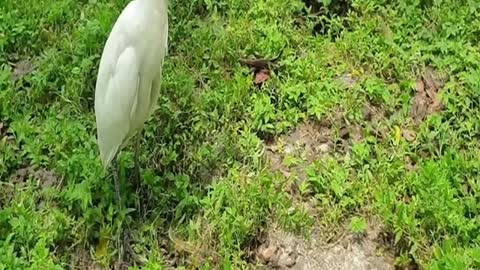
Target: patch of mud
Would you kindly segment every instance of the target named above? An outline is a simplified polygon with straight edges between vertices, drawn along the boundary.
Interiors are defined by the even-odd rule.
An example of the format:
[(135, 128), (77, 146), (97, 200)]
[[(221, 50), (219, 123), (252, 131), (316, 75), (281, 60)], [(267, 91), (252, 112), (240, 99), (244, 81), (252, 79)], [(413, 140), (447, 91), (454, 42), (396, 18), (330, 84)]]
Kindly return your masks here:
[(13, 70), (11, 76), (11, 80), (16, 81), (20, 79), (24, 76), (34, 71), (36, 67), (35, 67), (34, 63), (29, 60), (24, 59), (14, 63), (12, 63)]
[[(379, 222), (371, 220), (365, 234), (360, 235), (351, 233), (344, 229), (334, 233), (327, 232), (318, 224), (314, 229), (308, 240), (296, 235), (287, 233), (274, 225), (268, 228), (264, 237), (254, 252), (255, 261), (265, 264), (270, 269), (330, 269), (389, 270), (394, 268), (394, 257), (390, 251), (382, 251), (382, 247), (390, 246), (382, 240), (382, 227)], [(299, 125), (289, 133), (273, 139), (265, 144), (265, 157), (272, 170), (280, 172), (288, 179), (294, 179), (294, 183), (298, 185), (307, 178), (305, 170), (312, 162), (330, 156), (340, 161), (348, 159), (353, 145), (362, 141), (367, 134), (374, 135), (380, 139), (388, 138), (390, 131), (385, 123), (388, 116), (385, 109), (367, 102), (362, 109), (363, 119), (362, 123), (355, 123), (348, 120), (342, 110), (336, 112), (320, 121), (308, 121)], [(346, 73), (338, 77), (337, 81), (347, 89), (353, 88), (358, 82), (357, 78)], [(406, 130), (404, 136), (414, 140), (415, 134)], [(290, 189), (290, 193), (296, 193), (299, 189), (293, 185)], [(316, 214), (314, 208), (306, 207), (313, 211), (312, 215)], [(336, 241), (329, 241), (333, 237)]]
[[(292, 172), (301, 173), (310, 164), (314, 161), (328, 155), (332, 155), (341, 158), (348, 154), (352, 145), (361, 141), (364, 137), (364, 127), (358, 124), (350, 122), (344, 117), (344, 113), (340, 110), (335, 113), (331, 117), (318, 121), (308, 121), (299, 125), (291, 132), (287, 134), (268, 141), (265, 145), (265, 155), (267, 160), (271, 165), (273, 170), (282, 172), (286, 177), (290, 176)], [(380, 107), (369, 104), (365, 104), (363, 111), (363, 117), (366, 122), (377, 124), (384, 120), (386, 114), (385, 110)], [(353, 88), (358, 82), (358, 78), (348, 73), (344, 73), (337, 78), (337, 81), (347, 89)], [(292, 158), (300, 160), (301, 166), (291, 166), (287, 161)], [(384, 137), (387, 131), (383, 130), (376, 130), (377, 136)]]
[[(51, 188), (59, 189), (63, 184), (63, 178), (59, 177), (52, 172), (44, 168), (37, 168), (30, 166), (23, 168), (18, 170), (10, 176), (7, 182), (0, 182), (0, 188), (3, 192), (0, 192), (0, 208), (7, 204), (14, 199), (17, 190), (21, 189), (25, 187), (26, 183), (30, 178), (36, 181), (35, 183), (35, 187), (40, 190)], [(41, 208), (45, 207), (47, 200), (46, 201), (42, 194), (38, 199), (37, 203), (38, 202), (37, 206)], [(52, 202), (53, 206), (57, 206), (55, 202)]]
[(362, 107), (362, 112), (363, 120), (368, 121), (366, 122), (378, 123), (383, 120), (384, 120), (386, 116), (386, 112), (383, 108), (367, 103)]
[(76, 270), (102, 270), (105, 268), (103, 268), (93, 260), (87, 250), (80, 248), (76, 248), (74, 252), (73, 251), (69, 269)]
[(299, 184), (306, 179), (305, 169), (314, 161), (330, 155), (335, 157), (341, 159), (350, 153), (352, 145), (361, 141), (363, 137), (363, 130), (361, 126), (350, 123), (344, 119), (343, 114), (339, 112), (335, 115), (333, 119), (317, 122), (313, 121), (306, 122), (299, 125), (290, 133), (273, 139), (265, 145), (265, 155), (267, 162), (271, 165), (272, 170), (281, 172), (287, 178), (293, 177), (297, 179), (296, 183)]
[(417, 171), (419, 169), (416, 161), (409, 156), (407, 154), (404, 158), (404, 160), (405, 168), (409, 171)]
[(63, 184), (63, 179), (58, 177), (52, 172), (44, 168), (37, 168), (30, 166), (18, 170), (12, 175), (11, 175), (9, 183), (19, 186), (23, 186), (26, 181), (31, 177), (38, 181), (38, 185), (43, 189), (53, 187), (59, 187)]
[(435, 112), (437, 112), (443, 109), (443, 105), (440, 98), (440, 92), (446, 82), (447, 78), (445, 74), (441, 74), (430, 67), (427, 67), (424, 71), (422, 75), (417, 79), (416, 86), (416, 91), (415, 95), (412, 100), (410, 111), (410, 116), (414, 122), (414, 123), (418, 124), (422, 122), (427, 116)]
[[(273, 170), (281, 172), (285, 178), (293, 177), (297, 178), (297, 184), (306, 179), (305, 167), (315, 160), (335, 150), (335, 143), (330, 139), (332, 135), (332, 130), (317, 123), (310, 122), (299, 125), (292, 133), (274, 139), (269, 144), (265, 145), (265, 152), (266, 158)], [(293, 164), (289, 164), (287, 160), (291, 160)], [(294, 159), (299, 159), (294, 161)]]
[(350, 89), (351, 89), (358, 84), (358, 78), (349, 73), (343, 73), (343, 74), (337, 77), (336, 80), (337, 81), (345, 87), (343, 88)]
[[(388, 123), (389, 113), (381, 106), (366, 102), (362, 108), (363, 122), (359, 124), (349, 122), (344, 116), (343, 112), (339, 111), (329, 118), (318, 122), (311, 121), (298, 125), (295, 130), (285, 135), (273, 139), (265, 145), (265, 156), (273, 171), (280, 171), (286, 178), (294, 178), (297, 185), (306, 179), (305, 168), (314, 161), (330, 155), (339, 160), (347, 158), (350, 153), (352, 145), (361, 141), (367, 134), (374, 135), (378, 140), (391, 139), (392, 134), (396, 140), (403, 138), (408, 142), (414, 142), (417, 138), (417, 126), (430, 114), (440, 111), (443, 107), (440, 97), (441, 91), (447, 78), (432, 68), (426, 68), (417, 81), (416, 93), (412, 100), (409, 116), (415, 124), (410, 123), (401, 127), (395, 126), (394, 130)], [(371, 219), (365, 234), (360, 236), (352, 233), (346, 232), (333, 243), (326, 241), (319, 227), (315, 227), (308, 240), (286, 232), (273, 225), (267, 229), (266, 234), (254, 252), (255, 260), (264, 264), (271, 269), (291, 269), (295, 270), (310, 269), (328, 270), (333, 269), (386, 270), (395, 269), (394, 262), (395, 257), (392, 251), (384, 248), (389, 247), (393, 249), (391, 243), (385, 240), (385, 234), (381, 224), (377, 221)], [(351, 89), (357, 84), (357, 80), (349, 74), (343, 74), (336, 79), (347, 89)], [(404, 159), (406, 169), (414, 171), (418, 169), (416, 158), (406, 155)]]
[(267, 265), (268, 269), (317, 270), (394, 270), (394, 256), (388, 251), (382, 249), (383, 245), (382, 234), (383, 228), (378, 222), (371, 220), (367, 230), (362, 236), (345, 232), (342, 237), (333, 243), (326, 244), (318, 239), (321, 239), (318, 229), (314, 230), (309, 240), (285, 232), (275, 226), (269, 228), (264, 239), (262, 244), (256, 249), (256, 261)]

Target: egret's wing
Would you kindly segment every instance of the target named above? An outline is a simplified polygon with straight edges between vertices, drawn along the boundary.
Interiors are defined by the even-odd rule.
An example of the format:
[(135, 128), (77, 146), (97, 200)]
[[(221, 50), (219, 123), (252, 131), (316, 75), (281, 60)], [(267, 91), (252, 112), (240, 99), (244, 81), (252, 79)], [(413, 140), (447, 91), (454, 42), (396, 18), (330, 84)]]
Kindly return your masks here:
[[(110, 163), (126, 138), (132, 125), (131, 121), (136, 110), (140, 75), (139, 72), (139, 60), (134, 47), (128, 47), (119, 54), (118, 59), (114, 64), (109, 72), (102, 73), (102, 77), (109, 77), (107, 78), (99, 78), (96, 80), (108, 80), (105, 84), (99, 83), (105, 87), (105, 91), (102, 99), (99, 94), (99, 100), (96, 107), (98, 142), (100, 150), (100, 154), (103, 165), (107, 167)], [(106, 65), (112, 63), (111, 59), (105, 59)], [(95, 91), (101, 91), (101, 88)]]

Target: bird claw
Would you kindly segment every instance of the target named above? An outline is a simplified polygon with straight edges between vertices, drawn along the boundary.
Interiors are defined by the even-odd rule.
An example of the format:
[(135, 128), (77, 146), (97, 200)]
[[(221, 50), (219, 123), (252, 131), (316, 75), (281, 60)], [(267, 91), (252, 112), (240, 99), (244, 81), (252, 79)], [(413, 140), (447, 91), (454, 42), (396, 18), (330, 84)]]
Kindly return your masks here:
[(122, 232), (118, 235), (117, 242), (118, 255), (118, 259), (114, 266), (114, 270), (124, 270), (128, 269), (130, 265), (134, 262), (138, 265), (142, 265), (142, 262), (137, 255), (134, 250), (132, 246), (132, 242), (133, 238), (132, 236), (132, 232), (129, 228), (123, 229), (122, 227)]

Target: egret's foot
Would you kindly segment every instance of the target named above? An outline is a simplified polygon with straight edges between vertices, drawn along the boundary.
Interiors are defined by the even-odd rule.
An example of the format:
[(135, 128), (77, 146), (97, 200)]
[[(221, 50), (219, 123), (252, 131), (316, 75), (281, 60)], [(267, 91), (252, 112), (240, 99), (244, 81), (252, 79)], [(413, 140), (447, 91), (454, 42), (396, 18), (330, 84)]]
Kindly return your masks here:
[(128, 239), (127, 230), (124, 230), (123, 225), (122, 226), (119, 230), (121, 231), (117, 234), (116, 245), (116, 246), (118, 254), (117, 261), (115, 262), (114, 269), (117, 270), (124, 270), (128, 269), (128, 265), (129, 265), (126, 259), (126, 254), (128, 253), (128, 249), (126, 246), (128, 247), (129, 243), (128, 244)]
[(133, 248), (134, 238), (132, 230), (128, 229), (127, 229), (124, 235), (125, 252), (125, 256), (129, 262), (133, 263), (134, 261), (140, 267), (143, 263), (139, 257), (135, 252)]
[(125, 270), (135, 262), (138, 265), (142, 265), (143, 263), (134, 251), (133, 246), (134, 239), (132, 231), (128, 228), (123, 228), (122, 226), (122, 231), (118, 234), (117, 239), (117, 246), (119, 258), (115, 264), (114, 269), (119, 270)]

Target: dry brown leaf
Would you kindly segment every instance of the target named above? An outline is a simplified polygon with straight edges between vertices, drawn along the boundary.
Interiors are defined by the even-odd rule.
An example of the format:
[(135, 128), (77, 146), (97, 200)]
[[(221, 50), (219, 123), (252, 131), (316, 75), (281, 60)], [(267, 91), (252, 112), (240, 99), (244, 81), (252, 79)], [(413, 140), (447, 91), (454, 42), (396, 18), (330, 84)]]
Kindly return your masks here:
[(254, 84), (259, 85), (263, 83), (269, 79), (270, 79), (270, 70), (266, 69), (263, 69), (256, 73), (255, 74)]
[(272, 59), (265, 59), (261, 58), (253, 59), (241, 59), (239, 60), (240, 64), (250, 67), (254, 75), (254, 82), (256, 85), (260, 85), (269, 79), (270, 79), (271, 75), (272, 66), (279, 60), (283, 53), (283, 48), (282, 50), (278, 56)]

